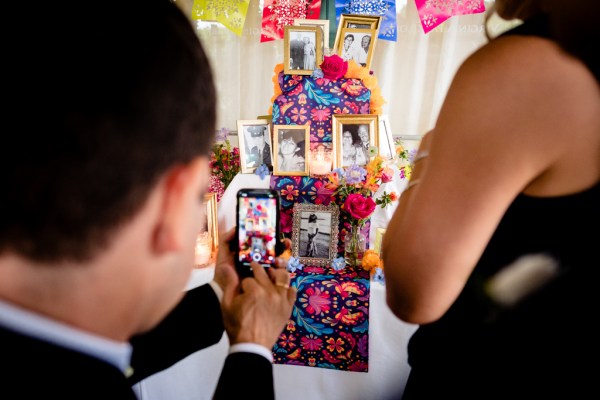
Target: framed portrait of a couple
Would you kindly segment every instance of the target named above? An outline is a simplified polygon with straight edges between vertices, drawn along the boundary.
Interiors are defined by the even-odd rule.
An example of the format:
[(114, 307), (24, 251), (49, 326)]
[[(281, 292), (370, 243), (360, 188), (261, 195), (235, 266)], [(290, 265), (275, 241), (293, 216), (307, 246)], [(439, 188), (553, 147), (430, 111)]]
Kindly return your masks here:
[(338, 24), (333, 50), (338, 55), (346, 60), (354, 60), (357, 64), (367, 68), (371, 68), (371, 62), (378, 36), (381, 20), (381, 16), (360, 15), (348, 14), (341, 14)]
[(310, 142), (310, 125), (273, 125), (274, 156), (273, 175), (294, 176), (309, 176), (309, 170), (307, 158)]
[(240, 152), (241, 173), (253, 173), (260, 165), (265, 164), (271, 168), (273, 164), (272, 162), (273, 158), (271, 136), (271, 124), (269, 120), (263, 119), (258, 119), (254, 120), (237, 120), (238, 139)]
[(329, 265), (337, 255), (339, 214), (339, 206), (332, 204), (328, 206), (304, 203), (295, 203), (293, 211), (292, 255), (300, 260), (300, 262), (307, 265)]
[(332, 117), (332, 130), (335, 153), (334, 162), (334, 168), (343, 167), (349, 167), (353, 165), (364, 166), (370, 161), (371, 157), (369, 150), (371, 146), (378, 146), (378, 115), (374, 114), (334, 114)]
[(312, 26), (304, 25), (300, 26), (286, 25), (284, 28), (284, 74), (291, 75), (311, 75), (316, 68), (322, 63), (323, 57), (323, 49), (322, 28), (318, 26)]
[(294, 19), (294, 26), (318, 26), (321, 30), (321, 37), (322, 39), (320, 44), (322, 53), (323, 56), (328, 55), (330, 50), (329, 41), (329, 20), (311, 19)]

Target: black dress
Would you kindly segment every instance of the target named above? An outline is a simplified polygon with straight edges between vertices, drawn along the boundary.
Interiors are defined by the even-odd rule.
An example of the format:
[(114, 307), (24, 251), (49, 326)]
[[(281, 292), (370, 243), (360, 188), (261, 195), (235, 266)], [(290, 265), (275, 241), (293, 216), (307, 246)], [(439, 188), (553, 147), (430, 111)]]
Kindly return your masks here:
[[(507, 210), (461, 294), (442, 318), (432, 323), (420, 326), (408, 344), (409, 363), (412, 369), (402, 399), (473, 398), (539, 398), (565, 395), (569, 398), (579, 398), (578, 394), (597, 392), (596, 378), (598, 347), (597, 315), (600, 257), (600, 242), (598, 232), (600, 225), (600, 182), (592, 187), (575, 194), (552, 197), (534, 197), (520, 194)], [(522, 256), (530, 254), (545, 254), (559, 262), (560, 272), (557, 277), (513, 307), (503, 308), (491, 300), (484, 288), (490, 277)], [(547, 31), (544, 18), (535, 18), (504, 34), (532, 34), (546, 37)]]

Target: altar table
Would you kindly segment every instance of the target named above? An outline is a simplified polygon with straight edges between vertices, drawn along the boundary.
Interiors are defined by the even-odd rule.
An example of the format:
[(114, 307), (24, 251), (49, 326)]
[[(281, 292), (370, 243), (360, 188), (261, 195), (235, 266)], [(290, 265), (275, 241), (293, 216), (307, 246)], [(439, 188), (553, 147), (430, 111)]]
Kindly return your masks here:
[[(407, 363), (407, 342), (417, 325), (407, 324), (397, 319), (391, 312), (385, 302), (385, 288), (379, 283), (371, 281), (369, 327), (370, 343), (368, 372), (353, 372), (332, 370), (323, 368), (274, 364), (275, 395), (278, 400), (326, 400), (334, 399), (355, 400), (400, 398), (410, 369)], [(229, 346), (225, 333), (220, 342), (206, 349), (197, 352), (169, 368), (136, 384), (134, 389), (141, 400), (210, 400), (216, 386)], [(188, 284), (188, 290), (211, 280), (215, 270), (210, 267), (194, 270)]]

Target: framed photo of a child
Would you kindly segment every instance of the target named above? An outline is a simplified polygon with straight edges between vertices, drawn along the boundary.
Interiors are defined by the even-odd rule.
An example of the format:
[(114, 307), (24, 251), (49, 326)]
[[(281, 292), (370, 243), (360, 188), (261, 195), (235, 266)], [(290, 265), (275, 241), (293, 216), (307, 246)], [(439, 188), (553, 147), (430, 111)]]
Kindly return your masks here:
[(337, 255), (339, 212), (339, 206), (332, 204), (327, 206), (321, 205), (302, 203), (295, 203), (293, 211), (292, 253), (294, 257), (298, 258), (301, 263), (308, 265), (317, 265), (322, 266), (329, 265)]
[(294, 176), (309, 176), (309, 169), (307, 159), (307, 153), (310, 141), (310, 125), (273, 125), (274, 133), (273, 132), (274, 145), (274, 154), (273, 175)]

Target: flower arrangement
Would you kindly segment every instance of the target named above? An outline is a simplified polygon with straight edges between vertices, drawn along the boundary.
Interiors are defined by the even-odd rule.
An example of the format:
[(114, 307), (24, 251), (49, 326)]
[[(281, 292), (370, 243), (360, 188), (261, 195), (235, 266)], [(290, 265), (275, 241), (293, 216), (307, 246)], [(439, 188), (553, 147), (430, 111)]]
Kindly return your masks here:
[(366, 168), (356, 165), (345, 168), (337, 168), (327, 175), (327, 179), (326, 188), (332, 191), (341, 200), (343, 211), (347, 212), (352, 219), (352, 223), (362, 227), (375, 210), (376, 205), (380, 205), (383, 209), (398, 199), (398, 195), (394, 192), (389, 193), (385, 192), (378, 198), (373, 201), (373, 196), (379, 189), (382, 183), (386, 183), (392, 181), (394, 172), (381, 156), (375, 156), (366, 166)]
[(229, 130), (223, 127), (217, 134), (217, 142), (211, 147), (210, 158), (211, 178), (209, 186), (209, 191), (215, 193), (219, 202), (224, 192), (235, 176), (239, 173), (241, 169), (239, 148), (232, 147), (228, 138)]
[(351, 229), (346, 235), (345, 244), (346, 261), (349, 265), (360, 266), (364, 251), (364, 238), (360, 234), (360, 230), (373, 213), (377, 205), (384, 208), (399, 198), (395, 192), (388, 193), (384, 191), (380, 197), (373, 199), (374, 195), (379, 189), (382, 183), (391, 182), (394, 172), (381, 156), (376, 156), (364, 167), (353, 165), (347, 168), (337, 168), (328, 175), (325, 187), (333, 192), (338, 197), (342, 211), (346, 213), (350, 221)]
[(394, 159), (400, 171), (400, 177), (403, 179), (410, 179), (412, 171), (412, 165), (416, 150), (410, 151), (404, 148), (400, 139), (401, 138), (395, 138), (394, 141), (396, 153)]

